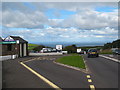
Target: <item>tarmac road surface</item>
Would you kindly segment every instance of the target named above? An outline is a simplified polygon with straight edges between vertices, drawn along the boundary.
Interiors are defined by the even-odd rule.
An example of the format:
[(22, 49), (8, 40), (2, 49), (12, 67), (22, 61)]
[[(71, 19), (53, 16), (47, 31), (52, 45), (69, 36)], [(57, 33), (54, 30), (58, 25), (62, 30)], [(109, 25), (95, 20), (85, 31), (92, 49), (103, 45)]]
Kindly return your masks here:
[[(95, 88), (103, 88), (103, 90), (106, 88), (111, 88), (115, 90), (118, 90), (118, 75), (119, 77), (118, 69), (119, 63), (107, 59), (102, 57), (94, 58), (87, 58), (87, 56), (85, 55), (83, 55), (88, 67), (90, 71), (89, 75), (85, 73), (80, 71), (75, 70), (58, 65), (54, 63), (53, 62), (57, 56), (56, 57), (55, 55), (53, 60), (51, 59), (49, 60), (50, 57), (46, 58), (47, 59), (41, 60), (38, 59), (31, 61), (23, 63), (38, 73), (43, 76), (56, 85), (61, 88), (89, 88), (91, 84), (95, 86)], [(13, 88), (34, 88), (51, 88), (49, 85), (42, 80), (40, 79), (29, 71), (24, 67), (17, 62), (21, 60), (15, 60), (13, 61), (4, 61), (3, 66), (4, 64), (4, 73), (5, 75), (3, 80), (4, 82), (3, 84), (4, 88), (12, 87)], [(91, 77), (91, 82), (88, 82), (88, 78), (85, 76), (90, 75)], [(9, 78), (12, 77), (11, 79)], [(61, 57), (60, 55), (59, 57)], [(52, 59), (52, 56), (51, 57)]]

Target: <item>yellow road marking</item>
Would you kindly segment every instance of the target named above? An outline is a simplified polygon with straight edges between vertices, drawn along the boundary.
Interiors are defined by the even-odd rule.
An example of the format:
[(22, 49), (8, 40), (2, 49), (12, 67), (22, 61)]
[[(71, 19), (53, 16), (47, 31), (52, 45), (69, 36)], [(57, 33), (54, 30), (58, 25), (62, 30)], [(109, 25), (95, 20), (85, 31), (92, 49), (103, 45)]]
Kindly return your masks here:
[(87, 78), (90, 78), (90, 75), (87, 75)]
[(92, 80), (90, 79), (88, 79), (88, 82), (92, 82)]
[(47, 79), (43, 77), (43, 76), (39, 74), (35, 71), (26, 65), (22, 62), (19, 63), (22, 65), (34, 74), (44, 81), (52, 87), (58, 90), (63, 90), (61, 89), (57, 86), (51, 82)]
[(94, 85), (90, 85), (91, 90), (95, 90), (95, 86)]
[(24, 63), (32, 61), (39, 59), (41, 58), (33, 58), (35, 59), (31, 59), (29, 60), (23, 61)]

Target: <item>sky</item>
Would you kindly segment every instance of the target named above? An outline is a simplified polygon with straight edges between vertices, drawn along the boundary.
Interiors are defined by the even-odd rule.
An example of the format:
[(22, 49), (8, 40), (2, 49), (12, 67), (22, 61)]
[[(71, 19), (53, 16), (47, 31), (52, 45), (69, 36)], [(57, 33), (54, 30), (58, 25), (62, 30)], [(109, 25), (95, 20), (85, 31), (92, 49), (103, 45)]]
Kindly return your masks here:
[(102, 3), (94, 2), (3, 2), (2, 5), (2, 10), (0, 10), (0, 13), (2, 13), (2, 24), (0, 24), (0, 29), (2, 29), (2, 37), (4, 38), (10, 35), (20, 36), (25, 39), (29, 41), (28, 42), (32, 43), (49, 42), (53, 43), (54, 42), (70, 42), (91, 43), (102, 43), (111, 42), (114, 40), (118, 39), (118, 3), (116, 2), (100, 2)]

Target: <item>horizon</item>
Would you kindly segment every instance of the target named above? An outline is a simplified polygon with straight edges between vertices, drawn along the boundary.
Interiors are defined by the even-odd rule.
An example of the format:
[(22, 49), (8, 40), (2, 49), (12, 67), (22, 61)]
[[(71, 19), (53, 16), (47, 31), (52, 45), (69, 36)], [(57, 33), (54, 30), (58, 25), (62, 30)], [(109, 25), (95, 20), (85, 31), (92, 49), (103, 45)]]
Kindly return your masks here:
[(55, 47), (57, 45), (63, 45), (63, 47), (71, 45), (76, 45), (78, 47), (86, 47), (99, 46), (104, 46), (105, 43), (80, 43), (76, 42), (78, 43), (66, 42), (64, 42), (60, 43), (62, 42), (57, 43), (59, 42), (54, 43), (50, 43), (46, 42), (47, 43), (30, 43), (28, 44), (33, 44), (42, 45), (50, 47)]

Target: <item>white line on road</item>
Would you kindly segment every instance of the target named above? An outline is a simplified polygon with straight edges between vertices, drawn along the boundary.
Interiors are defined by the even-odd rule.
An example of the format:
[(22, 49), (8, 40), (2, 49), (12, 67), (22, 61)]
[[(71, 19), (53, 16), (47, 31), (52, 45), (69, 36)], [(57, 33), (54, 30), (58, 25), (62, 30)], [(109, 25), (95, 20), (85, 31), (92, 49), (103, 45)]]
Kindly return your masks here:
[(120, 63), (120, 61), (117, 59), (116, 59), (109, 57), (102, 55), (98, 55), (104, 58), (109, 59), (113, 61), (118, 62)]

